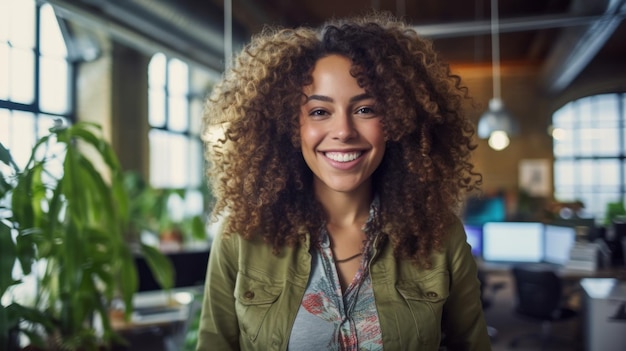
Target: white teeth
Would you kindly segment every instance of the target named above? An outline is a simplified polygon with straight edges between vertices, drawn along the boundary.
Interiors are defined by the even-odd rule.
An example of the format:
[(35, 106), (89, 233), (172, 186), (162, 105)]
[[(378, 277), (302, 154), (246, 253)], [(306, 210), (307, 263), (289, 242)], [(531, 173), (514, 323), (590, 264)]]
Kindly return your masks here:
[(356, 159), (360, 156), (361, 156), (362, 152), (352, 152), (348, 153), (332, 152), (328, 152), (324, 154), (332, 160), (339, 162), (347, 162), (352, 161)]

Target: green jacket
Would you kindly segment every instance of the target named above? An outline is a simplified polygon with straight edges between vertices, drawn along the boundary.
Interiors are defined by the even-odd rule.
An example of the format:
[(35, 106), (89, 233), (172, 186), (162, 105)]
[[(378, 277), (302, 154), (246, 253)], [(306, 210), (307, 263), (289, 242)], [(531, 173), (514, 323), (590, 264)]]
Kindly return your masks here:
[[(272, 255), (272, 248), (260, 239), (245, 240), (235, 234), (227, 237), (218, 234), (213, 243), (209, 260), (197, 350), (286, 350), (292, 327), (309, 278), (311, 258), (308, 241), (293, 248), (284, 248), (279, 255)], [(476, 264), (471, 254), (462, 225), (458, 220), (450, 229), (449, 240), (442, 251), (432, 255), (433, 269), (419, 269), (408, 261), (395, 259), (389, 242), (374, 252), (370, 267), (371, 278), (385, 350), (439, 350), (441, 342), (450, 350), (492, 350), (482, 310)]]

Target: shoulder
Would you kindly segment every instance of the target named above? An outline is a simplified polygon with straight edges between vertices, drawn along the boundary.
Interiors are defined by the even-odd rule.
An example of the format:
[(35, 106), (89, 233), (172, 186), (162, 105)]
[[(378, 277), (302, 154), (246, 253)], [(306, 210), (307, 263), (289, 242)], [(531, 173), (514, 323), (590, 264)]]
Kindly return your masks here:
[(464, 227), (462, 222), (457, 215), (451, 215), (451, 219), (448, 225), (446, 230), (445, 242), (446, 246), (455, 246), (466, 243), (466, 235)]

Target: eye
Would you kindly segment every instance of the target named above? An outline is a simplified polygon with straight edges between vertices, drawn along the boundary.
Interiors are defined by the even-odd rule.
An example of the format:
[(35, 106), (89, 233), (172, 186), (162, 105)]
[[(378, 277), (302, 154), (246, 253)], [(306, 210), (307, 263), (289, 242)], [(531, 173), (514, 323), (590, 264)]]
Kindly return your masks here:
[(320, 109), (316, 109), (309, 112), (309, 116), (318, 117), (320, 117), (328, 115), (328, 113), (326, 110)]
[(372, 107), (368, 106), (363, 106), (358, 108), (357, 108), (354, 113), (359, 115), (370, 116), (376, 116), (376, 113)]

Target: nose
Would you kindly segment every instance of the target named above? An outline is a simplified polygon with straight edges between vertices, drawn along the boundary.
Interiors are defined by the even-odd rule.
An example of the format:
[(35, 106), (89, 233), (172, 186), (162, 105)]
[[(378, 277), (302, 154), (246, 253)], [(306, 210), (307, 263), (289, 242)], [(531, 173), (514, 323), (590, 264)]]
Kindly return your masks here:
[(346, 141), (355, 138), (358, 134), (354, 124), (353, 120), (349, 114), (343, 112), (335, 115), (333, 126), (333, 137), (341, 141)]

